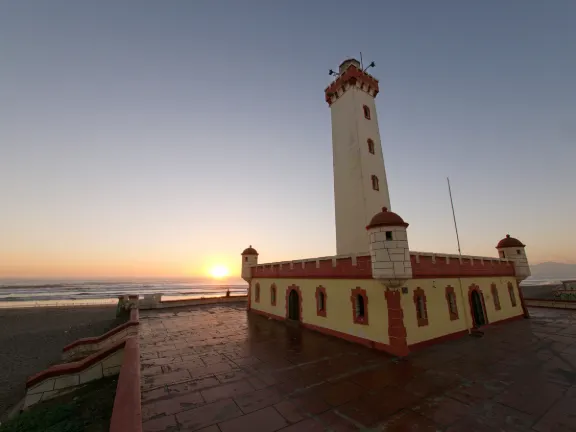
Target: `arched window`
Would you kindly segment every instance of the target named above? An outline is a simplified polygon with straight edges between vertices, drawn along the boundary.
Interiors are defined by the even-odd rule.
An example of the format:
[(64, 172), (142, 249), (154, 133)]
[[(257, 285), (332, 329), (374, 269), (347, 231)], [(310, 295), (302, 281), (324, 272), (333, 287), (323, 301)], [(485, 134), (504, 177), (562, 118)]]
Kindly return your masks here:
[(249, 261), (248, 260), (248, 257), (246, 257), (248, 256), (244, 257), (245, 262)]
[(450, 318), (452, 321), (455, 320), (459, 319), (455, 292), (453, 287), (447, 285), (446, 290), (446, 297), (449, 313)]
[(505, 252), (504, 251), (500, 251), (500, 256), (501, 258), (505, 258)]
[(326, 288), (321, 286), (316, 287), (316, 292), (315, 297), (316, 295), (317, 316), (319, 316), (326, 317), (327, 307), (327, 297)]
[(274, 306), (276, 305), (276, 298), (277, 290), (275, 284), (272, 284), (270, 289), (271, 297), (271, 305)]
[(517, 303), (516, 302), (516, 298), (515, 296), (513, 284), (510, 282), (508, 282), (508, 289), (512, 306), (512, 307), (516, 307)]
[(358, 287), (352, 290), (350, 299), (352, 304), (353, 314), (353, 323), (359, 324), (368, 325), (368, 298), (365, 290)]
[(368, 148), (369, 153), (374, 154), (375, 154), (375, 150), (374, 143), (372, 139), (369, 139), (367, 140)]
[(501, 308), (498, 290), (496, 284), (493, 283), (491, 286), (491, 291), (493, 298), (495, 310), (501, 310)]
[(260, 300), (260, 287), (259, 283), (256, 283), (255, 288), (255, 302), (259, 302)]
[(426, 297), (424, 291), (419, 287), (414, 291), (414, 295), (413, 299), (415, 304), (416, 310), (416, 314), (418, 325), (419, 327), (428, 325), (428, 321), (426, 301)]
[(369, 120), (371, 119), (371, 115), (369, 107), (365, 105), (363, 105), (363, 109), (364, 117)]
[(379, 181), (377, 176), (376, 175), (372, 175), (371, 178), (372, 184), (372, 188), (377, 191), (379, 190)]

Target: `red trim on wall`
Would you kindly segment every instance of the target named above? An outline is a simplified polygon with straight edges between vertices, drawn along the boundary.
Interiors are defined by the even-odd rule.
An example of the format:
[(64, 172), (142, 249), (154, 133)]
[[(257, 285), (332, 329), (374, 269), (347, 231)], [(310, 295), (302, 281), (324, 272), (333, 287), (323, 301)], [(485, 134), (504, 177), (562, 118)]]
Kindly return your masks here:
[(138, 340), (135, 338), (127, 338), (125, 346), (123, 359), (118, 380), (111, 418), (110, 425), (110, 432), (142, 432), (141, 402), (140, 377), (140, 357)]
[(303, 306), (302, 304), (303, 300), (301, 291), (299, 287), (294, 284), (293, 284), (286, 289), (286, 302), (285, 306), (286, 312), (286, 319), (289, 319), (289, 296), (291, 291), (296, 291), (298, 295), (299, 307), (299, 321), (301, 322), (303, 319)]
[(270, 288), (270, 292), (271, 304), (272, 306), (276, 306), (277, 300), (277, 288), (275, 284), (273, 282)]
[[(450, 285), (446, 287), (446, 291), (445, 295), (447, 303), (448, 310), (450, 318), (451, 321), (458, 320), (459, 318), (457, 300), (454, 288)], [(453, 305), (456, 311), (452, 311), (451, 303), (450, 298), (452, 297), (453, 299)]]
[(478, 292), (481, 300), (484, 318), (486, 325), (490, 323), (489, 322), (485, 305), (483, 293), (479, 286), (475, 284), (469, 285), (468, 297), (469, 295), (469, 300), (470, 314), (472, 318), (474, 328), (475, 327), (479, 327), (474, 318), (473, 307), (472, 294), (475, 290)]
[(251, 310), (251, 306), (252, 288), (251, 290), (252, 285), (252, 281), (250, 280), (248, 288), (247, 297), (247, 311), (249, 311)]
[(390, 348), (394, 355), (403, 356), (408, 355), (409, 351), (407, 344), (407, 332), (403, 320), (403, 310), (401, 304), (401, 294), (399, 290), (392, 290), (386, 287), (385, 296), (387, 304), (388, 320), (388, 331)]
[(331, 259), (320, 259), (317, 266), (317, 261), (305, 261), (303, 267), (301, 262), (293, 263), (293, 268), (290, 268), (290, 263), (278, 264), (261, 264), (250, 268), (252, 278), (271, 278), (275, 279), (282, 278), (324, 278), (331, 279), (335, 278), (356, 279), (372, 279), (372, 269), (371, 256), (358, 256), (354, 265), (351, 257), (345, 258), (337, 258), (334, 267)]
[[(308, 323), (302, 323), (301, 326), (307, 329), (321, 333), (330, 336), (335, 337), (354, 343), (382, 351), (395, 356), (406, 356), (409, 352), (405, 349), (401, 349), (397, 346), (392, 346), (360, 337), (356, 336)], [(259, 310), (252, 310), (253, 313), (272, 319), (280, 321), (285, 321), (285, 318), (283, 317)]]
[(445, 335), (435, 338), (413, 344), (409, 345), (410, 351), (418, 351), (424, 348), (437, 344), (442, 343), (453, 340), (458, 339), (468, 334), (468, 330), (464, 330)]
[(378, 80), (367, 73), (359, 69), (355, 65), (351, 65), (329, 86), (325, 90), (325, 100), (330, 105), (332, 104), (331, 97), (333, 95), (337, 95), (338, 90), (345, 87), (346, 83), (355, 86), (356, 82), (360, 82), (361, 86), (365, 85), (370, 89), (374, 89), (374, 97), (378, 94), (379, 90)]
[(139, 310), (135, 308), (130, 310), (130, 320), (97, 337), (92, 337), (79, 339), (75, 341), (64, 347), (62, 351), (65, 352), (70, 350), (75, 347), (82, 345), (96, 344), (103, 341), (116, 334), (130, 327), (139, 325)]
[[(414, 289), (413, 300), (415, 305), (417, 322), (418, 322), (418, 327), (426, 326), (429, 324), (428, 320), (427, 303), (426, 296), (424, 290), (419, 287), (415, 291)], [(418, 301), (421, 297), (422, 301), (424, 316), (419, 318), (419, 308)]]
[(510, 299), (512, 308), (517, 306), (517, 302), (516, 297), (514, 291), (514, 287), (512, 283), (510, 282), (508, 282), (507, 287), (509, 294)]
[(371, 114), (370, 109), (367, 105), (363, 105), (363, 112), (365, 119), (370, 120), (371, 120)]
[(462, 264), (458, 257), (450, 257), (448, 261), (446, 257), (439, 256), (435, 257), (435, 262), (432, 262), (432, 256), (419, 256), (419, 262), (416, 262), (416, 255), (411, 255), (411, 262), (414, 279), (423, 278), (444, 278), (477, 276), (482, 277), (486, 277), (515, 276), (515, 268), (512, 262), (507, 263), (500, 261), (489, 262), (486, 259), (483, 264), (477, 258), (472, 265), (470, 258), (462, 258)]
[(101, 350), (81, 360), (74, 362), (54, 365), (45, 370), (38, 373), (29, 378), (26, 383), (26, 388), (29, 388), (46, 379), (62, 375), (66, 375), (78, 373), (84, 370), (112, 354), (116, 351), (124, 347), (126, 340), (122, 340), (109, 347)]
[[(350, 301), (351, 299), (352, 306), (353, 322), (356, 324), (367, 325), (369, 324), (368, 315), (368, 297), (365, 289), (358, 287), (351, 290)], [(357, 300), (357, 296), (361, 296), (363, 298), (364, 310), (364, 316), (362, 317), (357, 316), (357, 303), (356, 305)]]
[(491, 286), (491, 291), (493, 299), (495, 310), (501, 310), (501, 306), (499, 294), (497, 286), (495, 283), (492, 283)]
[(508, 323), (514, 321), (521, 320), (519, 319), (524, 319), (524, 317), (522, 314), (518, 315), (507, 318), (491, 323), (484, 327), (489, 327), (496, 326), (501, 324)]
[(260, 284), (257, 282), (255, 285), (255, 302), (258, 303), (260, 302)]
[(256, 309), (252, 309), (251, 312), (256, 314), (259, 315), (269, 318), (281, 321), (285, 321), (285, 317), (284, 317)]
[[(316, 301), (316, 308), (317, 316), (326, 317), (327, 311), (327, 295), (326, 288), (322, 286), (318, 286), (316, 289), (315, 295)], [(320, 295), (321, 293), (323, 296), (323, 308), (321, 308)]]
[(373, 140), (369, 138), (367, 141), (368, 149), (369, 153), (374, 154), (375, 154), (375, 145)]

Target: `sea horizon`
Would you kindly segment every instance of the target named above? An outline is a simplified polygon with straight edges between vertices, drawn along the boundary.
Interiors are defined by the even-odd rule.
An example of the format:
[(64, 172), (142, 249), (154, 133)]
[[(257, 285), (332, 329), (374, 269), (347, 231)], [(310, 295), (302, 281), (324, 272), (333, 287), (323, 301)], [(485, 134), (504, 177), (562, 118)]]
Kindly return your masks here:
[(0, 303), (16, 304), (15, 302), (78, 301), (112, 300), (122, 295), (133, 295), (160, 294), (171, 299), (210, 297), (225, 295), (228, 291), (232, 295), (246, 295), (248, 284), (240, 278), (217, 279), (196, 277), (169, 278), (0, 278)]

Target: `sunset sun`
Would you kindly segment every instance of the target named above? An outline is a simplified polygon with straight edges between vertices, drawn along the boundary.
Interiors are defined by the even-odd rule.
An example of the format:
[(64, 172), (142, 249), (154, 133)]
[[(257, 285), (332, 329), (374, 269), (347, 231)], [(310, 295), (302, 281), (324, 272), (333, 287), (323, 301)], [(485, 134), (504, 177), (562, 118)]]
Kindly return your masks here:
[(226, 266), (222, 265), (215, 265), (210, 269), (210, 273), (212, 277), (216, 279), (220, 279), (225, 277), (229, 274), (229, 270)]

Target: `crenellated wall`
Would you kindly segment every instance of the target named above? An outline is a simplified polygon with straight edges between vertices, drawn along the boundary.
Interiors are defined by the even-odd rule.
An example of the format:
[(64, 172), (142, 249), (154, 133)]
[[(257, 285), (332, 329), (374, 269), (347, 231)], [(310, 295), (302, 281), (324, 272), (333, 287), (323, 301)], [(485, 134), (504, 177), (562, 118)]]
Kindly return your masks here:
[(486, 277), (493, 276), (515, 276), (515, 268), (513, 262), (509, 260), (489, 257), (463, 256), (448, 254), (438, 254), (422, 252), (412, 252), (411, 250), (410, 255), (413, 273), (413, 278), (465, 277), (482, 276)]
[(253, 278), (299, 278), (303, 277), (308, 278), (365, 278), (372, 279), (371, 258), (368, 254), (364, 256), (343, 256), (325, 257), (274, 263), (266, 264), (260, 264), (251, 268)]
[[(372, 279), (371, 258), (369, 254), (359, 256), (335, 256), (262, 264), (251, 267), (251, 278), (337, 278), (360, 279)], [(513, 261), (494, 257), (462, 256), (451, 254), (440, 254), (410, 251), (410, 256), (413, 274), (413, 278), (468, 277), (494, 277), (515, 276), (515, 269)]]

